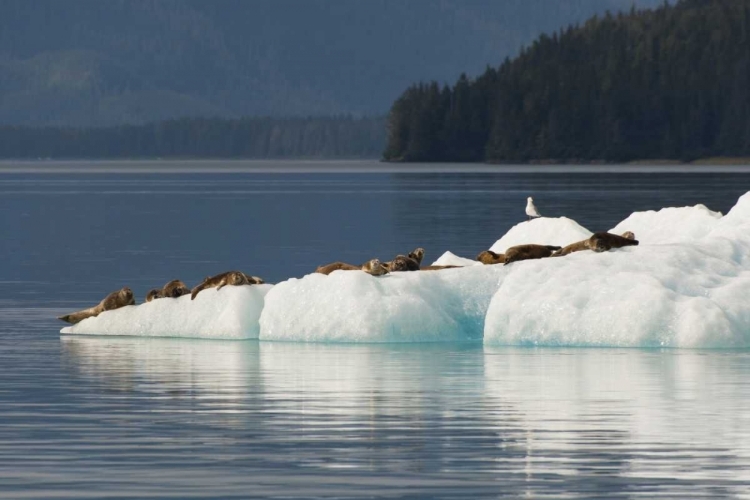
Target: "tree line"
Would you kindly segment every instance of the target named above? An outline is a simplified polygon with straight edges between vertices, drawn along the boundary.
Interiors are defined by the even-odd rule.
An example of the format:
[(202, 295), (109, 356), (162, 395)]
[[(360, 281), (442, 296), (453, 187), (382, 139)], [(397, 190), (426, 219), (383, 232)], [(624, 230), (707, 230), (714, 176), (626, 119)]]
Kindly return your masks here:
[(126, 125), (95, 128), (0, 126), (0, 157), (16, 159), (45, 158), (61, 159), (96, 158), (236, 158), (378, 158), (385, 142), (385, 118), (357, 118), (346, 116), (317, 118), (262, 118), (222, 119), (184, 118), (139, 125)]
[(750, 2), (746, 0), (685, 0), (658, 8), (593, 18), (581, 25), (540, 37), (513, 60), (507, 58), (499, 68), (489, 68), (475, 80), (462, 75), (452, 87), (435, 82), (414, 84), (394, 102), (387, 119), (387, 144), (382, 157), (391, 161), (477, 161), (500, 162), (565, 161), (627, 161), (639, 159), (674, 159), (686, 161), (712, 156), (750, 156)]

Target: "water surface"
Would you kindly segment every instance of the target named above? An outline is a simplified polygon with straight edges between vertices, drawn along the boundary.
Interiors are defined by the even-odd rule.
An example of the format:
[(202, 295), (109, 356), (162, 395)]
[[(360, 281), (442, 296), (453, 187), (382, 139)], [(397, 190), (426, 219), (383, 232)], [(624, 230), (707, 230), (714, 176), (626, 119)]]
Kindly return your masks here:
[(491, 349), (478, 344), (420, 345), (337, 345), (138, 338), (60, 337), (56, 315), (98, 301), (105, 293), (128, 284), (141, 299), (148, 289), (178, 277), (189, 283), (234, 267), (276, 281), (306, 274), (319, 264), (336, 260), (357, 262), (425, 247), (430, 261), (447, 249), (471, 258), (524, 218), (525, 197), (531, 195), (544, 215), (571, 217), (592, 230), (609, 229), (633, 211), (700, 203), (725, 213), (750, 186), (750, 175), (743, 172), (548, 172), (379, 172), (374, 163), (366, 174), (350, 172), (363, 164), (335, 165), (324, 174), (296, 168), (273, 174), (274, 162), (248, 172), (231, 165), (219, 172), (183, 170), (173, 163), (130, 172), (85, 167), (29, 172), (6, 168), (0, 175), (0, 457), (0, 498), (367, 498), (377, 496), (396, 498), (655, 498), (750, 498), (750, 352), (616, 349)]

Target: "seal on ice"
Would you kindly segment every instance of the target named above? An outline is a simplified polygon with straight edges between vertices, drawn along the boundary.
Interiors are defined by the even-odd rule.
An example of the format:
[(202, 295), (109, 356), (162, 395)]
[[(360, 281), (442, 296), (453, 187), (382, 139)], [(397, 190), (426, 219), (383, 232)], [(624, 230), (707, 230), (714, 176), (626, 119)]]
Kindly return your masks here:
[(135, 305), (135, 301), (132, 290), (128, 287), (123, 288), (108, 295), (96, 306), (83, 310), (62, 316), (57, 318), (61, 320), (72, 324), (76, 324), (85, 319), (90, 317), (94, 317), (105, 311), (117, 309), (129, 305)]

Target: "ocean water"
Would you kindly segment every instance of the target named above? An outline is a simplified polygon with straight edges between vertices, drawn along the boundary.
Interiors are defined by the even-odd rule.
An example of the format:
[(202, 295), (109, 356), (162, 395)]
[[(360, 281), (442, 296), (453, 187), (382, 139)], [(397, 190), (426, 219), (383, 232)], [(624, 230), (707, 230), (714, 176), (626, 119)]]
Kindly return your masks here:
[(309, 273), (320, 263), (386, 258), (422, 245), (430, 262), (447, 250), (470, 257), (489, 246), (524, 216), (525, 197), (532, 196), (543, 215), (571, 217), (592, 230), (607, 230), (634, 211), (701, 203), (725, 213), (750, 186), (750, 174), (745, 168), (719, 172), (567, 169), (466, 169), (379, 169), (379, 164), (234, 163), (62, 164), (46, 163), (0, 165), (0, 498), (564, 498), (750, 498), (750, 351), (486, 348), (480, 344), (408, 345), (320, 345), (244, 341), (60, 336), (57, 315), (96, 303), (108, 292), (128, 284), (141, 301), (147, 290), (177, 277), (190, 285), (207, 275), (238, 268), (273, 282)]

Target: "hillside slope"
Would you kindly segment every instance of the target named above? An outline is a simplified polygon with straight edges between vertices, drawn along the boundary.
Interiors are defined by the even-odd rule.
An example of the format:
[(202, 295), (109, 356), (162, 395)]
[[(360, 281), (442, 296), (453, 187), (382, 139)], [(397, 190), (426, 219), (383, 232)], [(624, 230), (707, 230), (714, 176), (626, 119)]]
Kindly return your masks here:
[(504, 162), (553, 161), (626, 161), (638, 159), (667, 159), (688, 160), (717, 156), (750, 156), (750, 3), (746, 0), (684, 0), (673, 6), (589, 19), (582, 27), (542, 36), (517, 57), (487, 71), (477, 79), (461, 77), (451, 89), (437, 83), (412, 85), (394, 104), (389, 115), (389, 136), (384, 158), (396, 161), (479, 161)]
[[(594, 13), (631, 7), (632, 0), (304, 0), (210, 0), (71, 0), (0, 0), (0, 124), (53, 125), (107, 125), (144, 122), (183, 116), (200, 116), (382, 114), (405, 87), (415, 80), (453, 81), (462, 71), (479, 72), (489, 64), (496, 65), (541, 33), (583, 20)], [(638, 5), (656, 5), (660, 0), (637, 0)]]

